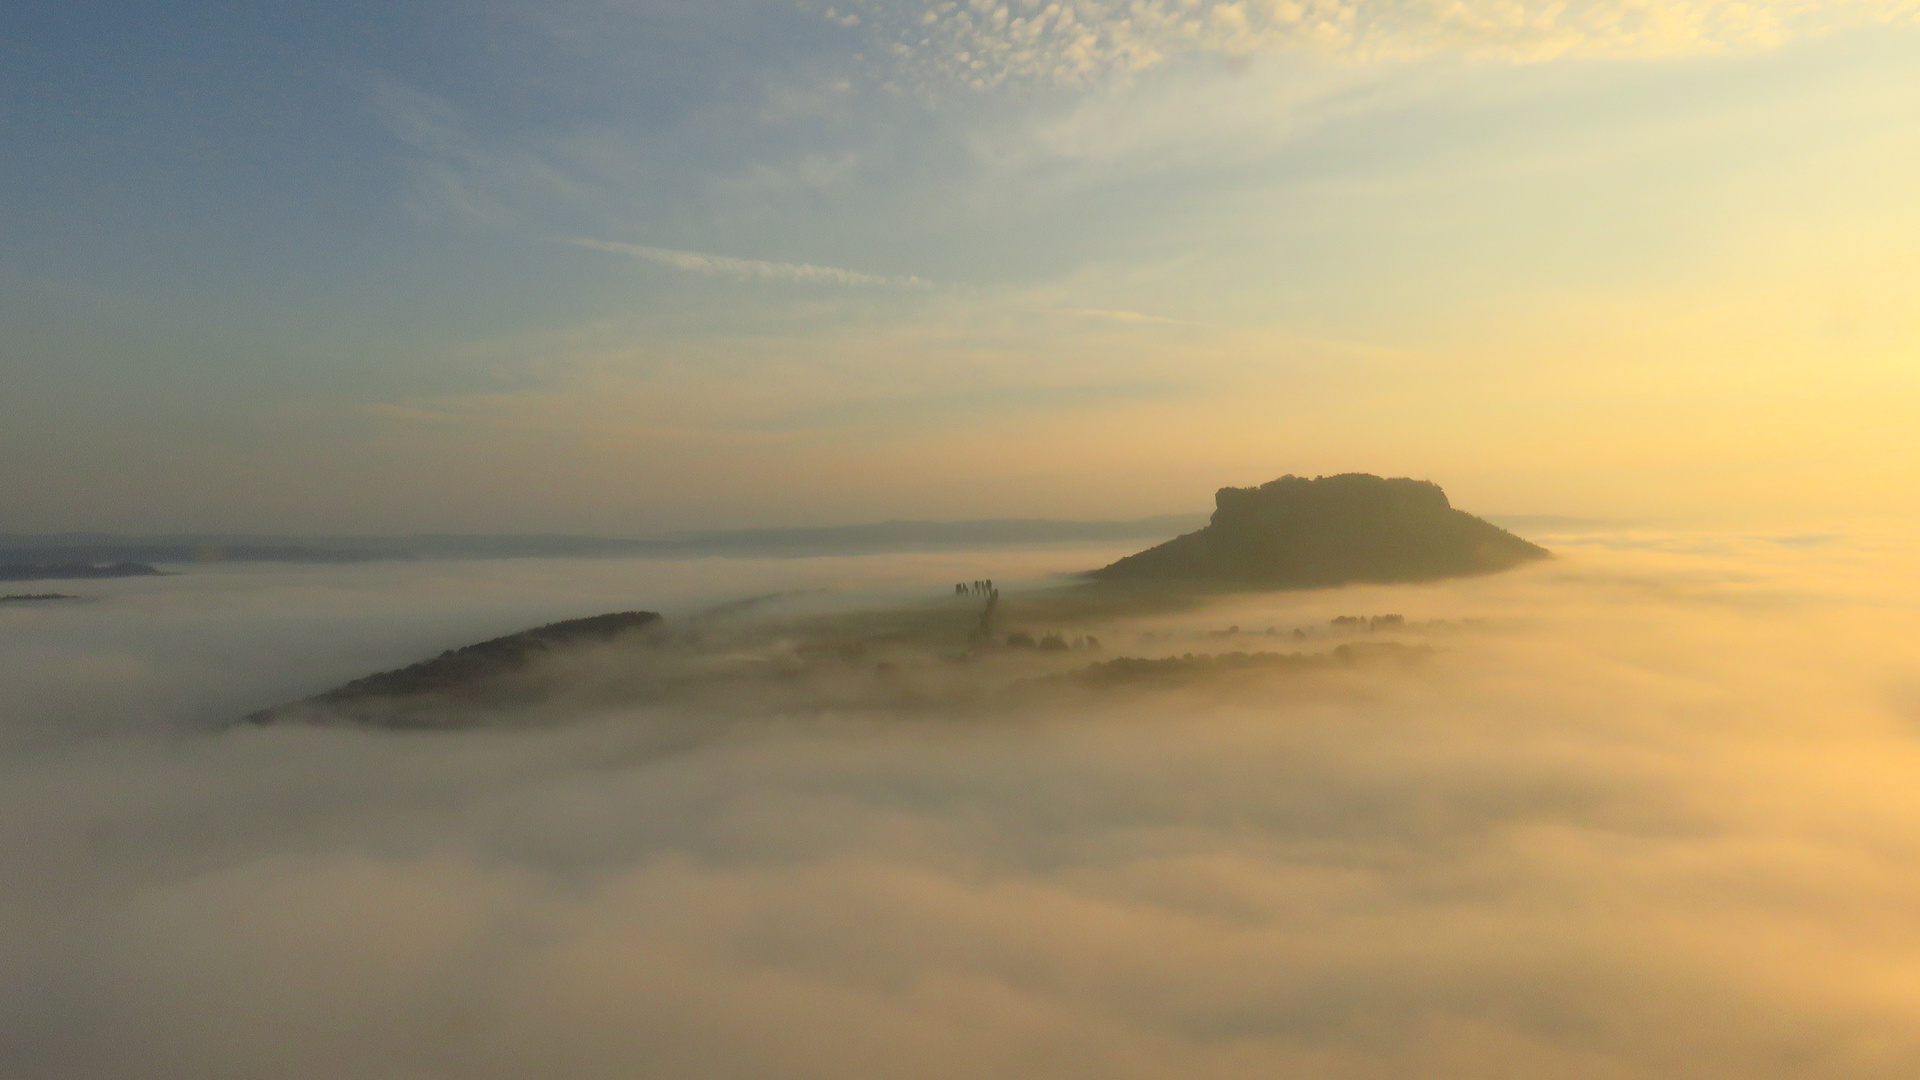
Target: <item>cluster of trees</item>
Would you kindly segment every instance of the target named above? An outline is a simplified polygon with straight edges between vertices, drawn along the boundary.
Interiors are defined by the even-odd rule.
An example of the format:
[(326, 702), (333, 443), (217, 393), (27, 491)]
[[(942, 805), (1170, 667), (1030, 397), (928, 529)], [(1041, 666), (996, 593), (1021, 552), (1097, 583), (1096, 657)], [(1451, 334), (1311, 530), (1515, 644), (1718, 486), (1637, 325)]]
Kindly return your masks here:
[(1201, 680), (1230, 672), (1256, 670), (1302, 672), (1383, 663), (1413, 666), (1433, 654), (1430, 646), (1388, 642), (1345, 644), (1328, 653), (1235, 652), (1219, 654), (1188, 654), (1162, 658), (1123, 657), (1088, 666), (1066, 677), (1083, 684), (1106, 685), (1121, 683)]
[(1041, 651), (1100, 650), (1101, 644), (1097, 638), (1091, 635), (1078, 636), (1069, 641), (1065, 636), (1058, 633), (1050, 633), (1037, 638), (1025, 631), (1016, 631), (1007, 636), (1004, 643), (1011, 648), (1029, 648)]
[(1403, 616), (1398, 614), (1369, 616), (1340, 616), (1332, 619), (1331, 624), (1336, 627), (1350, 627), (1371, 631), (1389, 627), (1403, 627), (1406, 621)]

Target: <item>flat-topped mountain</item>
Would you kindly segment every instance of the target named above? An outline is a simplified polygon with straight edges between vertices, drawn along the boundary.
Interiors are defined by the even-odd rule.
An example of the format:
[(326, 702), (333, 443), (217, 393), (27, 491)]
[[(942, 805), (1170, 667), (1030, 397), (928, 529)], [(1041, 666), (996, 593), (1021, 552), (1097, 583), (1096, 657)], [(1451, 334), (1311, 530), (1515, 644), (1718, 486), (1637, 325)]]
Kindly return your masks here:
[(1310, 479), (1289, 475), (1255, 488), (1222, 488), (1216, 494), (1216, 509), (1208, 526), (1120, 560), (1088, 575), (1105, 581), (1179, 583), (1258, 588), (1312, 588), (1354, 583), (1410, 582), (1495, 572), (1549, 556), (1546, 550), (1452, 506), (1442, 488), (1428, 481), (1351, 473)]

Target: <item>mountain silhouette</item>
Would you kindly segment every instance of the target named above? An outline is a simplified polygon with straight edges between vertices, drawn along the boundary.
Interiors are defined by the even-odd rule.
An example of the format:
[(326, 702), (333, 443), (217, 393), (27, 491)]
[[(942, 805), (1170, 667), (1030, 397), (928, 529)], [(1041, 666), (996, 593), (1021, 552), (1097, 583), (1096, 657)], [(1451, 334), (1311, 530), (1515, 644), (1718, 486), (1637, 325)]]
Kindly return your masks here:
[(1310, 479), (1289, 475), (1254, 488), (1221, 488), (1216, 494), (1216, 509), (1206, 527), (1121, 559), (1088, 575), (1099, 581), (1176, 583), (1255, 588), (1313, 588), (1355, 583), (1411, 582), (1496, 572), (1550, 555), (1542, 548), (1451, 506), (1442, 488), (1428, 481), (1351, 473)]

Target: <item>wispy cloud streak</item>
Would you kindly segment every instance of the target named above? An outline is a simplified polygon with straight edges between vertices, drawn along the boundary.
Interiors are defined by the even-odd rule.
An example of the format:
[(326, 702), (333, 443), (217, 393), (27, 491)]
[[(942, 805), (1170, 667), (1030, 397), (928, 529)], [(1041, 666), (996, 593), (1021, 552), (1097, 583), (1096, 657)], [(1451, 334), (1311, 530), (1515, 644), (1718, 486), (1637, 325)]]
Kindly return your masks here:
[(574, 239), (569, 242), (582, 247), (627, 255), (690, 273), (747, 280), (775, 280), (852, 287), (926, 288), (930, 283), (916, 276), (883, 276), (841, 268), (802, 263), (785, 263), (593, 239)]
[(1176, 319), (1126, 310), (1119, 310), (1084, 308), (1060, 308), (1050, 310), (1049, 313), (1063, 316), (1131, 323), (1173, 325), (1182, 325), (1185, 321)]

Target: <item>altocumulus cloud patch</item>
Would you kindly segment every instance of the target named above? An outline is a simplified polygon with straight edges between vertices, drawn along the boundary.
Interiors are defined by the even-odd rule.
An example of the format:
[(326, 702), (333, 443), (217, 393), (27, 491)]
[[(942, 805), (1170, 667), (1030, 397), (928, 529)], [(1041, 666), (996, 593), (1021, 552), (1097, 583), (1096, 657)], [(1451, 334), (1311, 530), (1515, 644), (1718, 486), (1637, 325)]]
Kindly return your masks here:
[(1599, 0), (1570, 4), (1550, 0), (1423, 2), (1416, 0), (986, 0), (892, 3), (883, 0), (850, 0), (822, 11), (828, 19), (859, 28), (911, 78), (963, 83), (981, 89), (1013, 81), (1081, 85), (1152, 68), (1184, 55), (1211, 53), (1235, 56), (1286, 48), (1357, 60), (1408, 58), (1443, 51), (1516, 61), (1537, 61), (1559, 56), (1668, 57), (1763, 47), (1848, 26), (1914, 21), (1920, 14), (1905, 0), (1859, 0), (1813, 5), (1770, 0), (1748, 3), (1731, 0)]

